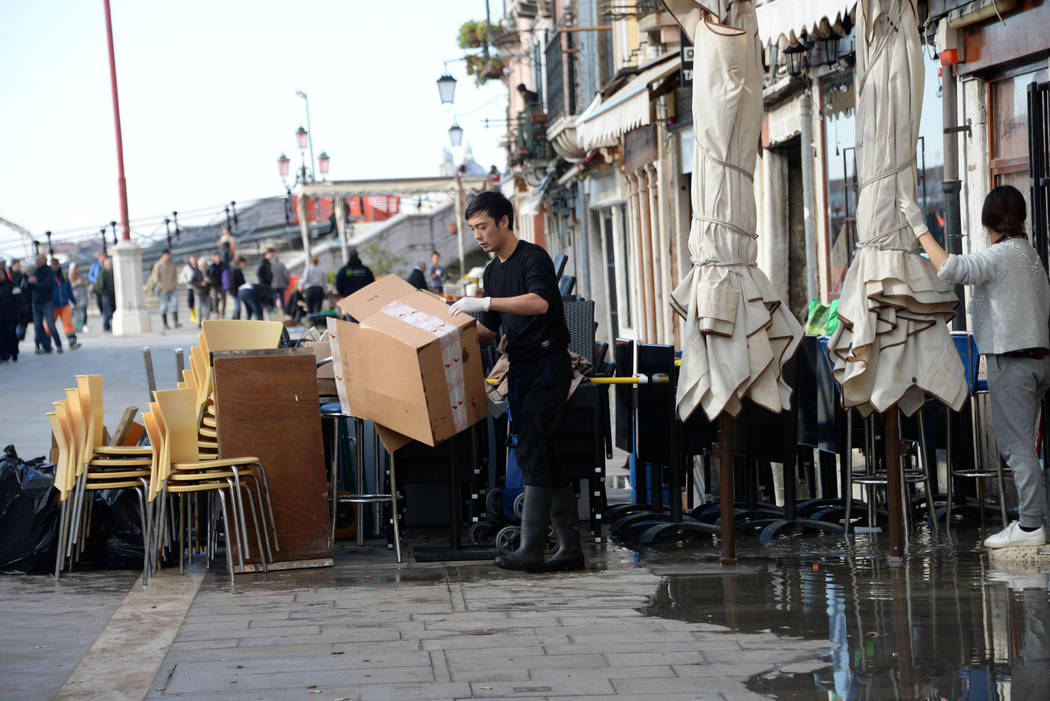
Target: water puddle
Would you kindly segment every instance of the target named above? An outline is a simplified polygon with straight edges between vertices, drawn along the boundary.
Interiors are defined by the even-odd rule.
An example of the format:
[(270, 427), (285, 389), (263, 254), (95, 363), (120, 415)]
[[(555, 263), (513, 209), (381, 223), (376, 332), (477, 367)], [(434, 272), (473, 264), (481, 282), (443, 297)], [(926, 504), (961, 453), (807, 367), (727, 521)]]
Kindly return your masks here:
[(794, 673), (788, 668), (752, 678), (749, 689), (775, 698), (882, 699), (1050, 699), (1050, 612), (1047, 567), (992, 565), (978, 547), (980, 537), (976, 530), (953, 530), (951, 542), (924, 539), (911, 544), (908, 557), (899, 565), (888, 564), (886, 538), (867, 535), (853, 538), (789, 538), (766, 545), (740, 543), (741, 567), (731, 573), (721, 569), (713, 559), (672, 548), (638, 552), (638, 561), (664, 577), (651, 603), (644, 611), (647, 615), (720, 625), (745, 633), (767, 632), (833, 642), (822, 657), (828, 664), (814, 672)]

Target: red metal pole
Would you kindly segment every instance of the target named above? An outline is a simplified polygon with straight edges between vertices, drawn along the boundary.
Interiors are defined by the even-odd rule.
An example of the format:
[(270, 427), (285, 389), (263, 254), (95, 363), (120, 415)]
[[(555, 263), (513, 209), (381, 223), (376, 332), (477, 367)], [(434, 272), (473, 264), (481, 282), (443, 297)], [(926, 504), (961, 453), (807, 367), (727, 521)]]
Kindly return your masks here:
[(118, 183), (122, 236), (122, 240), (130, 240), (129, 220), (128, 216), (127, 195), (123, 156), (122, 135), (119, 106), (112, 26), (109, 0), (104, 0), (109, 62), (115, 127), (118, 171)]

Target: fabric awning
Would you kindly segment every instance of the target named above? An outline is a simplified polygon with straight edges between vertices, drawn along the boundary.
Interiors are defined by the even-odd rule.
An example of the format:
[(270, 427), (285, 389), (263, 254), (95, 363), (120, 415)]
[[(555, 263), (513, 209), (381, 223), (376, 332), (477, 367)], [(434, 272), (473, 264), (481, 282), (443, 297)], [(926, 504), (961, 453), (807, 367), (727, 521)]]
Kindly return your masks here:
[(694, 72), (692, 103), (694, 140), (692, 184), (692, 221), (688, 240), (692, 268), (672, 294), (672, 306), (683, 319), (682, 336), (683, 356), (676, 397), (678, 416), (684, 421), (700, 407), (712, 421), (723, 412), (738, 416), (745, 398), (776, 413), (790, 407), (792, 390), (783, 377), (782, 366), (795, 352), (803, 331), (757, 263), (757, 212), (753, 180), (764, 110), (762, 92), (763, 70), (754, 9), (751, 3), (733, 3), (726, 28), (707, 14), (691, 21), (695, 63), (709, 68)]
[(856, 407), (863, 416), (897, 407), (907, 416), (920, 409), (929, 393), (958, 412), (967, 396), (965, 373), (947, 327), (958, 302), (951, 285), (939, 279), (932, 263), (920, 255), (915, 235), (901, 209), (917, 210), (916, 151), (924, 87), (924, 55), (919, 41), (918, 20), (914, 0), (861, 0), (857, 13), (857, 37), (870, 37), (870, 41), (858, 41), (854, 81), (856, 96), (856, 160), (860, 186), (856, 212), (858, 252), (845, 275), (838, 310), (840, 324), (828, 343), (836, 381), (841, 385), (843, 407)]
[(651, 84), (670, 75), (679, 68), (680, 62), (676, 54), (647, 68), (633, 78), (617, 92), (600, 102), (596, 99), (577, 119), (577, 141), (584, 149), (590, 149), (615, 145), (621, 135), (637, 127), (650, 124), (650, 97), (649, 88)]
[[(302, 186), (302, 195), (306, 197), (351, 197), (378, 194), (391, 194), (403, 196), (439, 192), (451, 192), (456, 190), (457, 182), (454, 176), (446, 177), (424, 177), (336, 181), (308, 183)], [(481, 176), (465, 176), (461, 178), (463, 190), (486, 189), (490, 183), (488, 174)]]
[(834, 25), (850, 14), (858, 0), (769, 0), (756, 9), (758, 24), (759, 36), (764, 45), (775, 44), (783, 37), (789, 41), (797, 40), (804, 29), (811, 38), (815, 34), (822, 21), (827, 21), (830, 25)]

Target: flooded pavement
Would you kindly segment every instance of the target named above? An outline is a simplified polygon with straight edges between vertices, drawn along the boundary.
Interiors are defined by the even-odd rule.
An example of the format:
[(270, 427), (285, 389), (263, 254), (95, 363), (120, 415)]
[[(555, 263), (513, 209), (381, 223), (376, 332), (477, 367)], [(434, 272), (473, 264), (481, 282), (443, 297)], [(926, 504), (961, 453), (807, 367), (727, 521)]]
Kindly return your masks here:
[[(777, 698), (882, 699), (1050, 699), (1050, 615), (1047, 568), (992, 565), (978, 546), (981, 535), (975, 530), (953, 530), (951, 540), (931, 541), (928, 533), (912, 544), (907, 559), (892, 567), (886, 559), (887, 539), (869, 535), (852, 538), (784, 539), (763, 547), (743, 540), (738, 548), (743, 573), (719, 572), (714, 560), (699, 560), (691, 548), (641, 551), (638, 560), (656, 571), (680, 571), (665, 576), (644, 613), (651, 616), (720, 625), (742, 633), (771, 632), (775, 634), (830, 641), (823, 668), (798, 674), (783, 668), (754, 676), (747, 685), (752, 691)], [(688, 574), (681, 570), (691, 561), (711, 574)]]

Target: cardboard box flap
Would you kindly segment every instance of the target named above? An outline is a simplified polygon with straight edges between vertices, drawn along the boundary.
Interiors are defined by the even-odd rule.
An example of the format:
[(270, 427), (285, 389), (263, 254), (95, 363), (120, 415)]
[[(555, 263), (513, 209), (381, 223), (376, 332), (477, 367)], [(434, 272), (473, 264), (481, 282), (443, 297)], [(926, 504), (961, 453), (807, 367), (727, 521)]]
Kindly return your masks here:
[(392, 453), (414, 440), (409, 437), (378, 424), (375, 427), (379, 437), (385, 448), (388, 452)]
[(397, 276), (392, 274), (383, 276), (360, 290), (338, 302), (339, 308), (360, 322), (377, 312), (390, 301), (398, 299), (410, 293), (417, 291), (414, 286)]
[(458, 315), (454, 320), (449, 313), (449, 305), (440, 297), (429, 292), (419, 290), (396, 275), (388, 275), (382, 277), (359, 291), (339, 301), (338, 305), (341, 310), (353, 317), (360, 323), (375, 319), (391, 302), (400, 302), (407, 306), (451, 324), (460, 330), (473, 325), (474, 319), (468, 315)]

